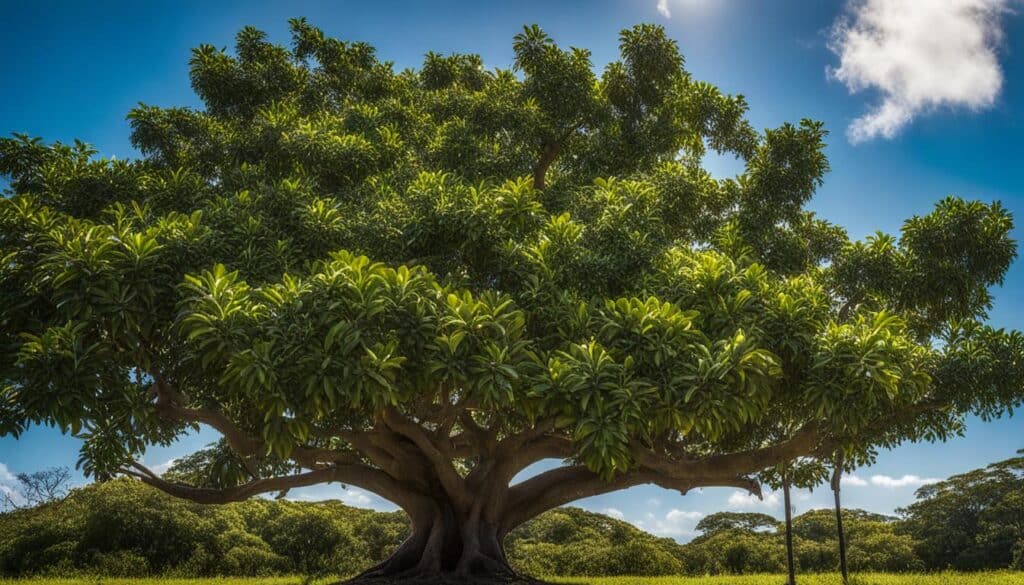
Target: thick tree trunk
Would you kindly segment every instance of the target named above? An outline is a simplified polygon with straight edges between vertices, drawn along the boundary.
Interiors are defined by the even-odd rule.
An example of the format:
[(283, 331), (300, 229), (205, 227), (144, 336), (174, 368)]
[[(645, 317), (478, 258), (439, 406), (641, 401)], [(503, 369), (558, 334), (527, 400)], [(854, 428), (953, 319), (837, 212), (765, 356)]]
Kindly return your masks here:
[(473, 577), (475, 581), (510, 581), (517, 576), (508, 564), (501, 541), (504, 536), (496, 523), (481, 520), (478, 514), (462, 513), (445, 500), (438, 500), (422, 511), (410, 514), (412, 521), (412, 533), (388, 559), (358, 576), (353, 581), (407, 579), (440, 582), (450, 577)]

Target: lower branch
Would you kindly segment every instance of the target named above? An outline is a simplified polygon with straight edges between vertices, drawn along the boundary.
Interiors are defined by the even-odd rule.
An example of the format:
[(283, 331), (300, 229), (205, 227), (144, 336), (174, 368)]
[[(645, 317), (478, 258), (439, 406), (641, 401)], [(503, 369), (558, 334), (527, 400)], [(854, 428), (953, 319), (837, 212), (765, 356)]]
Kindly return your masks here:
[(382, 472), (363, 465), (340, 465), (293, 475), (253, 480), (237, 486), (225, 488), (205, 488), (167, 481), (136, 462), (131, 462), (129, 467), (121, 469), (123, 473), (137, 478), (147, 484), (173, 496), (204, 504), (220, 504), (244, 500), (256, 495), (332, 482), (354, 485), (380, 495), (405, 508), (416, 505), (417, 495)]

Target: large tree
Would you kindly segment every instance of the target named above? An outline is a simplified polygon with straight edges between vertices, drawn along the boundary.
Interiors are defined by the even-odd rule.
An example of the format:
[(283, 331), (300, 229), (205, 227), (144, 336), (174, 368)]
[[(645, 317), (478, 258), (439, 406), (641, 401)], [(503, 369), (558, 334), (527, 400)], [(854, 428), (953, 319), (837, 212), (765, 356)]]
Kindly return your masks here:
[[(191, 55), (191, 80), (203, 109), (139, 106), (128, 115), (140, 160), (100, 159), (87, 144), (49, 144), (20, 135), (0, 142), (0, 170), (9, 180), (11, 196), (0, 203), (0, 433), (18, 436), (30, 424), (52, 424), (83, 439), (80, 464), (97, 479), (126, 474), (178, 496), (200, 502), (226, 502), (330, 481), (357, 486), (397, 503), (411, 517), (412, 536), (369, 576), (507, 572), (501, 541), (510, 530), (543, 511), (582, 498), (647, 483), (683, 492), (702, 486), (736, 486), (753, 491), (794, 462), (831, 458), (841, 448), (852, 465), (869, 461), (879, 446), (952, 436), (970, 412), (991, 418), (1022, 402), (1024, 337), (984, 325), (990, 286), (1000, 283), (1016, 252), (1010, 215), (999, 205), (945, 198), (929, 214), (907, 220), (899, 237), (879, 234), (860, 243), (803, 209), (827, 172), (822, 124), (807, 120), (758, 133), (745, 119), (746, 102), (690, 77), (675, 42), (660, 28), (644, 24), (621, 32), (621, 58), (596, 74), (586, 49), (562, 49), (535, 26), (514, 37), (514, 70), (485, 70), (478, 56), (427, 54), (421, 69), (396, 72), (367, 45), (331, 39), (303, 20), (293, 20), (291, 48), (274, 45), (257, 29), (242, 29), (233, 54), (204, 44)], [(139, 463), (147, 445), (169, 443), (203, 424), (224, 437), (164, 479)], [(708, 149), (741, 158), (746, 169), (736, 178), (716, 179), (699, 166)], [(547, 458), (563, 463), (513, 484), (520, 471)]]
[(919, 488), (916, 493), (917, 501), (899, 512), (905, 516), (899, 530), (918, 539), (917, 552), (929, 569), (977, 570), (1010, 568), (1024, 570), (1024, 449), (1017, 456)]

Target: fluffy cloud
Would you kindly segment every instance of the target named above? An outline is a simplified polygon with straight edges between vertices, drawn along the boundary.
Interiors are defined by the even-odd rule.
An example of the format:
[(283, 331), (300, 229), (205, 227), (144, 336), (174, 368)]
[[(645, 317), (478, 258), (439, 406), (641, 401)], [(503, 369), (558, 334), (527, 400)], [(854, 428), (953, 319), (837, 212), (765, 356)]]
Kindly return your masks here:
[(16, 478), (14, 474), (10, 472), (6, 465), (0, 461), (0, 483), (10, 483), (16, 481)]
[(637, 527), (659, 536), (680, 537), (692, 537), (696, 535), (696, 525), (705, 514), (697, 511), (686, 511), (673, 508), (660, 518), (651, 513), (647, 514), (645, 520), (634, 522)]
[(828, 70), (829, 76), (845, 84), (851, 93), (873, 88), (881, 94), (881, 101), (848, 127), (848, 137), (855, 143), (879, 137), (892, 138), (918, 115), (943, 107), (979, 110), (993, 105), (1002, 88), (1003, 74), (997, 56), (1002, 36), (1002, 18), (1015, 0), (849, 0), (847, 15), (838, 19), (832, 30), (829, 47), (839, 58), (839, 66)]
[(602, 510), (601, 509), (601, 513), (616, 519), (620, 520), (624, 520), (624, 513), (620, 510), (616, 508), (609, 507)]
[(18, 506), (24, 503), (24, 498), (15, 488), (17, 480), (15, 475), (11, 472), (4, 463), (0, 463), (0, 510), (4, 509), (8, 499)]
[(916, 475), (907, 474), (899, 478), (895, 478), (885, 475), (872, 475), (870, 482), (874, 485), (891, 489), (907, 487), (919, 487), (928, 484), (936, 483), (942, 480), (935, 478), (923, 478)]
[(365, 506), (371, 504), (371, 499), (368, 494), (360, 490), (349, 488), (344, 491), (340, 497), (341, 501), (348, 505), (357, 506)]
[(673, 14), (669, 4), (678, 9), (686, 16), (695, 16), (709, 13), (724, 0), (658, 0), (656, 6), (658, 13), (663, 17), (667, 19), (672, 18)]
[(859, 487), (868, 485), (867, 481), (855, 475), (851, 474), (844, 474), (841, 479), (841, 485), (846, 485)]
[(670, 10), (668, 6), (668, 0), (658, 0), (657, 7), (658, 12), (665, 18), (671, 18), (671, 14)]
[(173, 466), (177, 459), (173, 458), (165, 462), (154, 466), (150, 468), (155, 474), (161, 476), (172, 466)]
[(769, 491), (763, 494), (762, 500), (755, 495), (748, 492), (737, 490), (732, 493), (728, 499), (728, 508), (735, 509), (764, 508), (779, 508), (781, 501), (780, 493), (776, 491)]

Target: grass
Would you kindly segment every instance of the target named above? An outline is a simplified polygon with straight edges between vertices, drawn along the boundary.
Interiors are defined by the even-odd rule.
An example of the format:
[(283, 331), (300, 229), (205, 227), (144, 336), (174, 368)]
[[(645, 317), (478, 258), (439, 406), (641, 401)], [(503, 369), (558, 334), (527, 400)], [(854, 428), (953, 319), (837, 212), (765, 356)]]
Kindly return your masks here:
[(339, 582), (337, 577), (313, 580), (300, 576), (282, 577), (249, 578), (229, 577), (193, 578), (166, 578), (162, 577), (146, 578), (120, 578), (98, 577), (60, 578), (39, 577), (20, 579), (6, 579), (0, 578), (0, 584), (25, 585), (324, 585)]
[(142, 578), (83, 577), (75, 578), (59, 578), (39, 577), (19, 579), (6, 579), (0, 578), (0, 584), (23, 585), (323, 585), (337, 583), (339, 579), (335, 577), (313, 580), (300, 576), (274, 577), (251, 578), (229, 577), (194, 578), (166, 578), (162, 577)]
[[(54, 578), (0, 579), (0, 584), (25, 585), (324, 585), (338, 582), (336, 577), (313, 580), (299, 576), (268, 578), (217, 578), (195, 579), (167, 578), (147, 578), (143, 579), (90, 577), (84, 578)], [(1024, 585), (1024, 572), (1011, 572), (1001, 571), (980, 573), (894, 574), (872, 573), (858, 574), (852, 577), (850, 585)], [(564, 585), (785, 585), (785, 577), (781, 575), (746, 575), (740, 576), (686, 577), (554, 577), (547, 580)], [(836, 574), (798, 575), (797, 580), (798, 585), (841, 585), (841, 580)]]
[[(0, 579), (0, 583), (16, 585), (321, 585), (338, 582), (336, 577), (312, 580), (300, 576), (266, 578), (239, 578), (227, 577), (196, 579), (174, 578), (108, 578), (102, 577), (64, 578)], [(988, 572), (981, 573), (899, 574), (870, 573), (854, 575), (851, 579), (851, 585), (1024, 585), (1024, 572)], [(554, 577), (546, 580), (565, 585), (784, 585), (786, 580), (783, 575), (756, 575), (691, 577)], [(797, 578), (798, 585), (841, 585), (841, 579), (835, 575), (802, 575)]]
[[(850, 585), (1024, 585), (1024, 572), (1001, 572), (969, 573), (904, 574), (866, 573), (851, 576)], [(557, 583), (585, 585), (784, 585), (787, 579), (784, 575), (761, 574), (736, 576), (732, 575), (696, 577), (558, 577), (549, 579)], [(841, 578), (835, 574), (821, 574), (817, 575), (797, 575), (797, 585), (842, 585)]]

